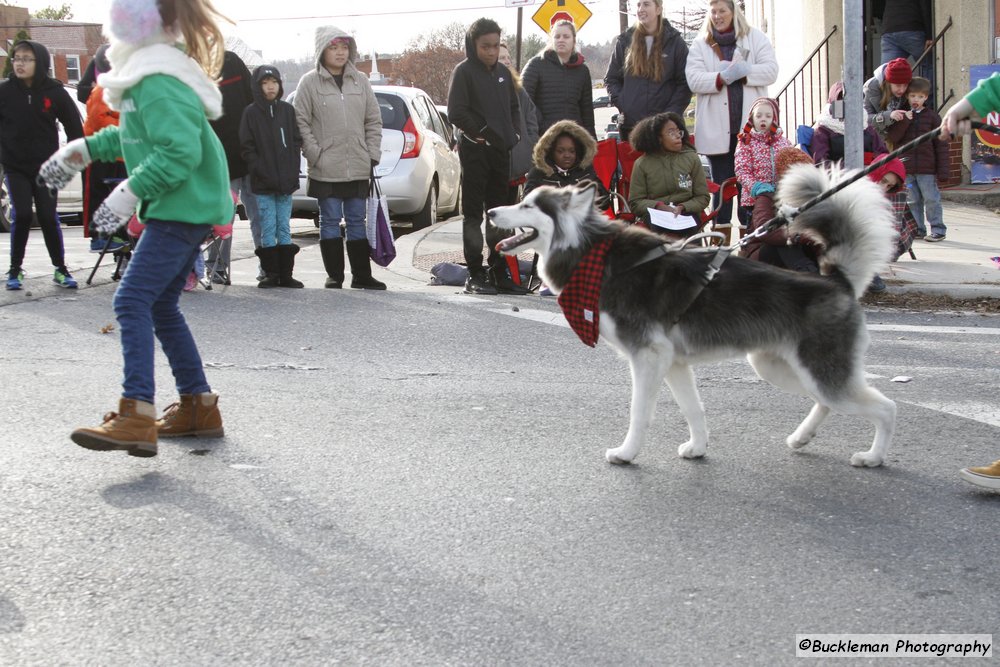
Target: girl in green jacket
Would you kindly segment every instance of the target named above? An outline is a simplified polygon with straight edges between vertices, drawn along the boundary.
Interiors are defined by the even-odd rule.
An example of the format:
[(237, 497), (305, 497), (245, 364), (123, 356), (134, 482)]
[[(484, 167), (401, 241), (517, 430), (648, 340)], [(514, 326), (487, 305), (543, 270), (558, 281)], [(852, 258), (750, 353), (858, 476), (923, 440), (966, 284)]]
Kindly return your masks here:
[[(1000, 111), (1000, 74), (996, 73), (980, 81), (976, 87), (946, 113), (941, 124), (941, 138), (947, 141), (952, 135), (961, 136), (971, 132), (970, 119), (977, 119), (985, 117), (992, 112)], [(1000, 491), (1000, 459), (990, 465), (962, 468), (960, 474), (964, 480), (982, 488)]]
[[(224, 432), (215, 394), (211, 392), (194, 339), (179, 308), (179, 296), (202, 243), (213, 226), (231, 221), (234, 210), (225, 155), (219, 140), (207, 122), (222, 114), (221, 94), (213, 80), (223, 61), (224, 39), (214, 19), (220, 16), (208, 0), (112, 0), (107, 28), (112, 41), (107, 54), (113, 69), (99, 78), (108, 104), (120, 113), (120, 125), (70, 143), (43, 165), (42, 176), (52, 187), (60, 187), (92, 160), (111, 162), (123, 156), (129, 177), (115, 188), (94, 214), (94, 226), (108, 234), (122, 229), (133, 214), (146, 226), (113, 299), (124, 359), (124, 382), (118, 412), (108, 413), (100, 426), (76, 429), (70, 437), (77, 445), (97, 451), (124, 450), (131, 456), (156, 456), (158, 435), (220, 437)], [(180, 397), (157, 421), (154, 406), (154, 338), (158, 338), (171, 367)]]
[(634, 163), (629, 190), (629, 204), (636, 216), (649, 222), (649, 210), (654, 209), (682, 216), (691, 216), (695, 224), (683, 230), (668, 230), (651, 225), (655, 231), (673, 236), (690, 236), (702, 228), (701, 214), (708, 205), (710, 198), (705, 173), (682, 118), (672, 111), (654, 115), (639, 122), (632, 132), (631, 141), (634, 148), (645, 154)]

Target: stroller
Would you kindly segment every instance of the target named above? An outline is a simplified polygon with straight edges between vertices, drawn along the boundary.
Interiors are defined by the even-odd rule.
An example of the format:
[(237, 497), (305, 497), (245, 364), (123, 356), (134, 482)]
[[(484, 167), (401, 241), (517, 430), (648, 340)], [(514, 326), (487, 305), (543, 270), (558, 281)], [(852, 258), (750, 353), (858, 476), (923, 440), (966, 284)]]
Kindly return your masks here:
[[(116, 262), (115, 269), (112, 275), (112, 280), (117, 281), (121, 279), (145, 226), (134, 214), (129, 220), (127, 224), (108, 237), (104, 247), (101, 251), (93, 268), (85, 283), (90, 285), (96, 272), (116, 237), (126, 238), (126, 243), (111, 252)], [(232, 237), (232, 221), (226, 224), (213, 226), (199, 248), (199, 254), (209, 251), (214, 247), (217, 251), (223, 242)], [(199, 276), (198, 280), (206, 290), (213, 290), (212, 282), (208, 277), (211, 273)], [(215, 263), (217, 264), (222, 253), (217, 253)], [(216, 270), (218, 266), (212, 266), (212, 271)]]

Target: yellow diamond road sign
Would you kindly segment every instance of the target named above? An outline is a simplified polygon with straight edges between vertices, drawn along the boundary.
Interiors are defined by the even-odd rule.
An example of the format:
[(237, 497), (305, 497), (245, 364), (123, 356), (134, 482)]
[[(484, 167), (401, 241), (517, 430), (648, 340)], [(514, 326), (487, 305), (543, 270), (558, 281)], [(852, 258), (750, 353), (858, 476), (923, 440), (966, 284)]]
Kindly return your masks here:
[(557, 21), (565, 19), (571, 21), (578, 31), (588, 21), (593, 13), (579, 0), (546, 0), (533, 15), (532, 19), (544, 32), (549, 33), (553, 24)]

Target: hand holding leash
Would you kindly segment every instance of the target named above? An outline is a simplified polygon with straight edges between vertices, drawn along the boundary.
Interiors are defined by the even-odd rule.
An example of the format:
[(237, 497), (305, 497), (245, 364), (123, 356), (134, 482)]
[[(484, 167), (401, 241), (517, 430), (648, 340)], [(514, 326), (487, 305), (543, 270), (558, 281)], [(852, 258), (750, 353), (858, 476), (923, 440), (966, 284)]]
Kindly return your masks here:
[(85, 139), (81, 138), (70, 142), (54, 154), (41, 166), (38, 176), (39, 182), (54, 191), (64, 189), (76, 174), (86, 168), (92, 161)]
[(963, 136), (971, 133), (972, 125), (969, 119), (974, 116), (978, 118), (972, 105), (967, 99), (962, 99), (952, 107), (944, 117), (940, 126), (941, 136), (942, 140), (949, 140), (952, 135), (957, 136)]
[(108, 196), (94, 213), (93, 224), (95, 231), (104, 234), (112, 234), (126, 224), (135, 212), (140, 199), (130, 190), (127, 179), (119, 184)]

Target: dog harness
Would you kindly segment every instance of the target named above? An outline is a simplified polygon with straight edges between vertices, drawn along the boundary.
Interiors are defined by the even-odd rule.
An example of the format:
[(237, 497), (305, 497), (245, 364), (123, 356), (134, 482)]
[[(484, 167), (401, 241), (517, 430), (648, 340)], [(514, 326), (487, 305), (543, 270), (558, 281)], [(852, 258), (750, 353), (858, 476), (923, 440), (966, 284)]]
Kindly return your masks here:
[(582, 259), (570, 276), (569, 280), (559, 295), (557, 300), (567, 321), (583, 343), (591, 347), (595, 347), (599, 336), (599, 304), (607, 254), (614, 240), (613, 235), (595, 243)]

